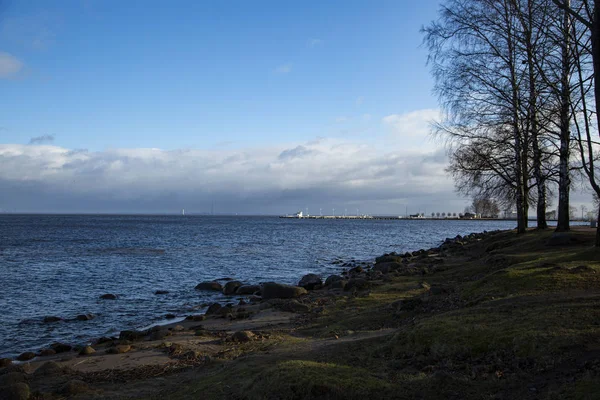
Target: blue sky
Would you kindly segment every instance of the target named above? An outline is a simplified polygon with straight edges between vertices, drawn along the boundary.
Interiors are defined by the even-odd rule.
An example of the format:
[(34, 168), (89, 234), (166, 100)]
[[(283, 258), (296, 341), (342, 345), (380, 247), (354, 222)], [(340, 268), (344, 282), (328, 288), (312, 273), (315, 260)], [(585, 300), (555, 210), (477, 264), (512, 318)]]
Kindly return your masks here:
[(431, 95), (432, 83), (426, 64), (427, 51), (421, 47), (420, 27), (435, 17), (438, 1), (426, 0), (417, 3), (401, 1), (336, 1), (324, 2), (228, 1), (224, 2), (192, 1), (163, 2), (153, 1), (12, 1), (5, 3), (0, 20), (0, 49), (22, 62), (22, 69), (11, 77), (0, 81), (1, 136), (4, 143), (28, 143), (31, 137), (53, 136), (55, 145), (93, 150), (112, 148), (156, 147), (164, 149), (259, 145), (283, 141), (300, 141), (323, 137), (361, 136), (367, 138), (381, 131), (380, 119), (387, 115), (436, 108), (436, 99)]

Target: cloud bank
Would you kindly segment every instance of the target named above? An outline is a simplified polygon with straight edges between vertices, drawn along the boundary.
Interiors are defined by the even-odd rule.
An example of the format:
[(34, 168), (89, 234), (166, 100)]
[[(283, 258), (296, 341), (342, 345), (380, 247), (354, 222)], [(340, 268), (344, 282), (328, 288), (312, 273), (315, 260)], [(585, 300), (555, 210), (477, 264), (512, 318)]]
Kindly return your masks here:
[(69, 149), (52, 145), (38, 145), (0, 144), (0, 193), (0, 208), (6, 211), (41, 212), (177, 212), (183, 207), (189, 212), (208, 212), (214, 202), (216, 212), (274, 214), (291, 213), (307, 207), (314, 214), (320, 208), (326, 210), (346, 208), (372, 214), (403, 214), (407, 204), (410, 211), (461, 211), (465, 202), (454, 195), (452, 182), (444, 171), (447, 159), (443, 151), (385, 151), (363, 143), (331, 139), (322, 139), (304, 143), (232, 150), (164, 150), (148, 148), (130, 149), (112, 149), (96, 152)]

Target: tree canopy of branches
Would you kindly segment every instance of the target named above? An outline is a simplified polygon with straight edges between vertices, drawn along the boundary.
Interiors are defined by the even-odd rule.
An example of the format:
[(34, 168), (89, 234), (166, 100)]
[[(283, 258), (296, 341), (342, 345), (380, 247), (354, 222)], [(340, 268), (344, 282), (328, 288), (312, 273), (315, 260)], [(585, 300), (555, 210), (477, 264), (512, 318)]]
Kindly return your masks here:
[(446, 118), (435, 126), (435, 133), (446, 140), (450, 156), (449, 172), (453, 175), (459, 192), (479, 198), (495, 198), (504, 209), (516, 208), (518, 233), (523, 233), (527, 229), (529, 206), (536, 206), (537, 228), (546, 229), (546, 209), (554, 189), (558, 189), (558, 231), (569, 230), (570, 190), (573, 170), (583, 170), (595, 191), (600, 194), (600, 182), (597, 178), (598, 141), (594, 141), (600, 121), (597, 112), (600, 89), (594, 82), (600, 71), (600, 14), (591, 0), (446, 0), (441, 7), (438, 19), (423, 29), (430, 54), (429, 62), (435, 79), (435, 90), (439, 97)]

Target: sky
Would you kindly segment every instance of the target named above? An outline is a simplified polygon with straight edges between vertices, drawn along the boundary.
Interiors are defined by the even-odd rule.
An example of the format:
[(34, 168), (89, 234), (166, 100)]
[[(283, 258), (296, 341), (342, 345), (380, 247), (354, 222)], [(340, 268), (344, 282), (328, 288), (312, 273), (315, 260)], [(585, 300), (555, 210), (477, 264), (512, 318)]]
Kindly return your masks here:
[(420, 27), (435, 19), (440, 3), (436, 0), (291, 2), (271, 1), (160, 1), (66, 0), (61, 2), (0, 0), (0, 212), (177, 213), (184, 208), (190, 213), (286, 214), (308, 209), (310, 214), (348, 213), (401, 215), (420, 212), (461, 212), (470, 201), (457, 195), (451, 178), (446, 174), (447, 156), (442, 144), (429, 137), (429, 125), (440, 116)]

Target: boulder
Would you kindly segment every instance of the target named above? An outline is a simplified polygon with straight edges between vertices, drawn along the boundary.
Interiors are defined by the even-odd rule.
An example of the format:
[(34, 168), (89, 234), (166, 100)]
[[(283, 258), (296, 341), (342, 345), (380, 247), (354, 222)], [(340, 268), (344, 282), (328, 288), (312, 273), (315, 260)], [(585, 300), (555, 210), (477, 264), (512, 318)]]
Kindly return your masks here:
[(59, 391), (62, 394), (68, 396), (72, 396), (83, 393), (87, 392), (91, 389), (86, 382), (79, 380), (70, 380), (61, 387)]
[(31, 392), (29, 386), (24, 383), (17, 383), (9, 386), (0, 387), (0, 398), (4, 400), (27, 400), (30, 396)]
[(319, 288), (322, 287), (323, 283), (321, 276), (314, 274), (310, 274), (304, 275), (301, 279), (298, 285), (300, 287), (302, 287), (308, 290), (314, 290)]
[(400, 263), (394, 262), (383, 262), (385, 263), (380, 263), (376, 264), (373, 268), (374, 271), (378, 271), (384, 274), (394, 271), (404, 266)]
[(231, 336), (231, 340), (235, 342), (241, 342), (239, 343), (248, 342), (254, 339), (255, 335), (255, 334), (249, 331), (237, 331)]
[(262, 295), (263, 299), (282, 298), (295, 298), (299, 297), (308, 293), (307, 290), (301, 287), (289, 285), (274, 283), (276, 282), (268, 282), (262, 285)]
[(242, 282), (238, 281), (229, 281), (224, 285), (223, 290), (223, 294), (227, 295), (231, 295), (235, 294), (238, 288), (243, 285)]
[(360, 266), (356, 266), (358, 267), (351, 268), (349, 271), (350, 274), (359, 274), (363, 272), (365, 270)]
[(60, 375), (64, 373), (64, 369), (57, 363), (52, 361), (48, 361), (41, 366), (35, 370), (34, 375), (35, 377), (46, 376), (53, 376)]
[(90, 355), (95, 353), (96, 351), (93, 347), (89, 346), (86, 346), (82, 348), (79, 353), (81, 355)]
[(2, 368), (10, 366), (12, 364), (12, 360), (9, 358), (0, 358), (0, 368)]
[(175, 319), (177, 316), (175, 314), (169, 313), (170, 314), (166, 314), (165, 317), (167, 319)]
[(24, 373), (20, 372), (12, 372), (1, 375), (0, 376), (0, 388), (1, 386), (5, 386), (12, 385), (18, 383), (22, 383), (26, 382), (26, 376)]
[(214, 281), (206, 281), (198, 284), (195, 288), (196, 290), (215, 291), (222, 291), (223, 289), (222, 285), (218, 282)]
[(169, 291), (165, 290), (158, 290), (153, 293), (156, 295), (160, 295), (169, 294)]
[(186, 317), (186, 320), (189, 320), (197, 322), (198, 321), (203, 321), (207, 318), (206, 317), (205, 315), (190, 315)]
[(241, 295), (251, 295), (255, 293), (260, 291), (261, 289), (259, 285), (243, 285), (239, 287), (238, 286), (236, 293), (236, 294)]
[(100, 299), (109, 300), (116, 300), (117, 298), (118, 297), (114, 294), (104, 294), (100, 296)]
[(21, 353), (16, 359), (19, 361), (28, 361), (34, 358), (35, 358), (36, 354), (32, 352), (23, 352), (25, 353)]
[(53, 343), (50, 347), (57, 353), (62, 353), (67, 352), (72, 350), (72, 346), (67, 344), (56, 342), (57, 343)]
[(343, 278), (341, 276), (337, 275), (330, 275), (325, 281), (325, 286), (329, 286), (334, 282), (343, 280)]
[(332, 282), (330, 286), (331, 289), (345, 289), (347, 282), (347, 281), (343, 279), (341, 280), (337, 280)]
[(52, 323), (62, 321), (63, 319), (59, 317), (55, 316), (47, 316), (43, 318), (43, 322), (46, 323)]
[(353, 290), (353, 289), (357, 290), (361, 290), (369, 288), (370, 284), (366, 279), (358, 278), (354, 278), (349, 280), (344, 288), (345, 291)]
[(56, 351), (53, 349), (43, 349), (37, 354), (40, 356), (44, 357), (51, 356), (56, 354)]
[(214, 315), (223, 307), (218, 303), (214, 303), (210, 305), (205, 313), (205, 315)]
[(148, 333), (147, 331), (125, 330), (126, 331), (121, 331), (119, 336), (119, 340), (122, 340), (135, 341), (143, 339)]
[(131, 346), (129, 345), (116, 345), (118, 346), (111, 347), (105, 351), (109, 354), (121, 354), (129, 352), (131, 350)]
[(77, 315), (75, 319), (79, 321), (86, 321), (94, 319), (96, 317), (92, 314), (80, 314), (82, 315)]

